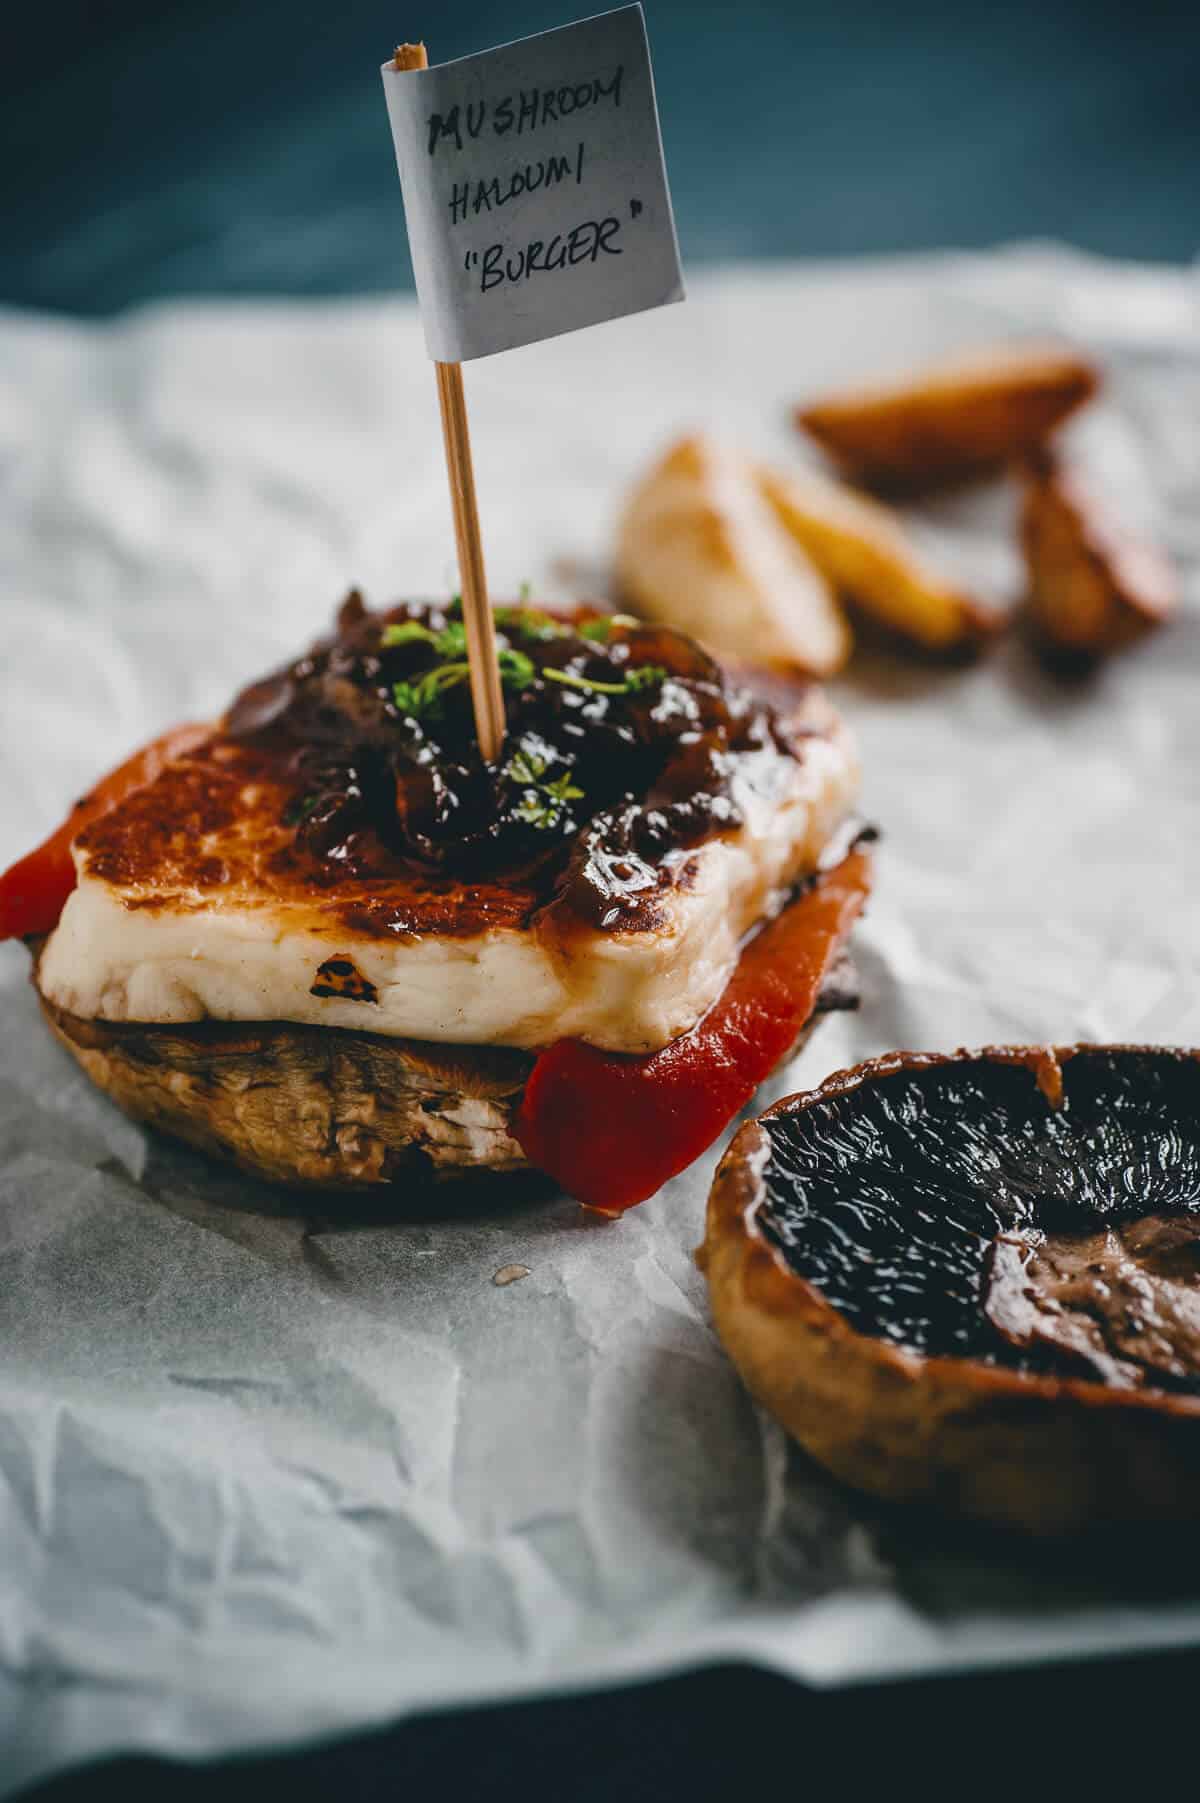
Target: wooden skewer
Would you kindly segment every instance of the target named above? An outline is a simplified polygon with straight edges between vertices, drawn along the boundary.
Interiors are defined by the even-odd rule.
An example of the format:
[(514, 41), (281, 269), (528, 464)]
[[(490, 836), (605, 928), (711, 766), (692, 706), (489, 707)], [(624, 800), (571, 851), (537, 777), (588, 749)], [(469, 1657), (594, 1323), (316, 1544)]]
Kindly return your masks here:
[(499, 757), (505, 734), (505, 715), (492, 616), (489, 601), (474, 483), (474, 478), (461, 363), (435, 362), (435, 366), (454, 521), (475, 724), (483, 758), (490, 763)]
[[(470, 674), (470, 687), (477, 735), (483, 759), (490, 763), (499, 757), (505, 734), (505, 713), (481, 540), (461, 363), (435, 362), (445, 453), (451, 495)], [(394, 67), (401, 72), (429, 67), (424, 43), (399, 45), (394, 54)]]

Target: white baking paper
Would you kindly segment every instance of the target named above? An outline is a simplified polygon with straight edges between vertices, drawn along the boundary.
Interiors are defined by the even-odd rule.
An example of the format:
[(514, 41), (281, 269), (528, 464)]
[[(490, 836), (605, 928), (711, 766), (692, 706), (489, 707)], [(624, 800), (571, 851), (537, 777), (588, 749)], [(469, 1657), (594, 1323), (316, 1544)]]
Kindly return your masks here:
[(390, 61), (381, 70), (403, 193), (414, 271), (429, 355), (444, 362), (474, 359), (684, 298), (642, 9), (639, 3), (427, 70), (398, 72)]
[[(271, 1192), (144, 1134), (92, 1090), (39, 1024), (22, 947), (0, 946), (0, 1736), (7, 1787), (104, 1750), (133, 1746), (196, 1755), (303, 1740), (439, 1704), (531, 1694), (740, 1656), (825, 1684), (1200, 1640), (1200, 1586), (1185, 1562), (1157, 1587), (1112, 1553), (1101, 1576), (894, 1520), (825, 1480), (751, 1407), (715, 1339), (693, 1255), (715, 1153), (616, 1225), (597, 1222), (563, 1199), (316, 1201)], [(704, 423), (792, 464), (805, 454), (786, 426), (788, 404), (829, 380), (1024, 329), (1067, 331), (1104, 356), (1111, 385), (1077, 442), (1157, 524), (1186, 574), (1188, 611), (1169, 631), (1072, 688), (1052, 682), (1014, 639), (969, 670), (865, 657), (837, 687), (865, 752), (867, 812), (884, 827), (877, 895), (857, 938), (864, 1006), (823, 1026), (775, 1094), (886, 1048), (1081, 1037), (1200, 1043), (1196, 897), (1200, 892), (1200, 326), (1196, 277), (1036, 249), (986, 257), (731, 272), (702, 280), (693, 306), (614, 324), (607, 357), (569, 337), (481, 368), (472, 393), (485, 541), (496, 592), (596, 593), (605, 583), (613, 517), (628, 479), (677, 430)], [(0, 315), (1, 857), (26, 849), (94, 775), (166, 723), (215, 711), (235, 687), (318, 632), (352, 579), (373, 599), (446, 590), (454, 563), (434, 396), (411, 304), (164, 305), (107, 327)], [(1014, 591), (1009, 504), (999, 491), (932, 507), (920, 525), (948, 559), (1000, 598)]]

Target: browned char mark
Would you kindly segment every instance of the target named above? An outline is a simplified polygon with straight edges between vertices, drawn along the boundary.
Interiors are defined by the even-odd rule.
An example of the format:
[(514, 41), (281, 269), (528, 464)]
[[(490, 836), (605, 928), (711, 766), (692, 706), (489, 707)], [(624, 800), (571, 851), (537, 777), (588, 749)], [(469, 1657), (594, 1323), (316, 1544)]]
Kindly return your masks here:
[(329, 958), (319, 966), (310, 993), (315, 996), (378, 1004), (377, 988), (359, 971), (353, 960), (344, 955)]

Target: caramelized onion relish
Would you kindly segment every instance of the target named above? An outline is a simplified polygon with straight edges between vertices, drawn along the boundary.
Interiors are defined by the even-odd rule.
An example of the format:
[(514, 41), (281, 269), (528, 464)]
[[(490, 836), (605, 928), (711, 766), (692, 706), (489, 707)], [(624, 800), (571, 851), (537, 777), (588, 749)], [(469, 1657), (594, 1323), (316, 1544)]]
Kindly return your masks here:
[(460, 604), (404, 604), (376, 614), (353, 592), (339, 612), (334, 633), (293, 664), (244, 690), (224, 722), (229, 736), (286, 754), (297, 792), (286, 823), (294, 827), (297, 852), (346, 874), (372, 875), (380, 860), (467, 881), (533, 879), (599, 925), (612, 925), (662, 882), (664, 858), (741, 824), (733, 777), (738, 769), (766, 782), (800, 754), (799, 731), (751, 688), (734, 683), (699, 646), (679, 632), (585, 609), (552, 615), (526, 603), (494, 610), (508, 730), (500, 760), (490, 767), (480, 757), (474, 733)]

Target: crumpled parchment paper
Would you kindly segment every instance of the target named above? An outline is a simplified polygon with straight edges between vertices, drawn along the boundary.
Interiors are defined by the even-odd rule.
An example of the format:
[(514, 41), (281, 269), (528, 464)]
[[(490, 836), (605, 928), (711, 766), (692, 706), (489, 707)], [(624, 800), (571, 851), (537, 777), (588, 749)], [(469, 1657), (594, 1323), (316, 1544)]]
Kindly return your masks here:
[[(564, 1199), (467, 1197), (451, 1207), (295, 1202), (144, 1135), (90, 1088), (39, 1025), (22, 947), (0, 947), (0, 1731), (8, 1786), (119, 1745), (198, 1755), (313, 1736), (418, 1708), (644, 1674), (715, 1657), (748, 1656), (822, 1683), (1200, 1639), (1200, 1579), (1184, 1569), (1156, 1587), (1111, 1561), (1105, 1576), (905, 1523), (837, 1490), (755, 1413), (715, 1340), (693, 1254), (715, 1153), (617, 1225), (590, 1220)], [(633, 471), (679, 428), (705, 422), (787, 462), (805, 455), (786, 427), (786, 404), (826, 382), (1024, 328), (1062, 330), (1093, 346), (1113, 372), (1107, 399), (1077, 434), (1080, 449), (1162, 533), (1186, 572), (1189, 607), (1171, 630), (1073, 689), (1051, 682), (1014, 641), (969, 671), (865, 657), (837, 687), (865, 751), (867, 812), (885, 827), (877, 895), (857, 938), (863, 1010), (825, 1024), (773, 1094), (885, 1049), (1047, 1038), (1200, 1042), (1196, 917), (1200, 872), (1200, 286), (1194, 273), (1102, 264), (1046, 247), (981, 257), (736, 271), (695, 281), (690, 303), (472, 366), (467, 382), (493, 592), (583, 593), (602, 588), (615, 506)], [(0, 315), (0, 556), (3, 602), (1, 857), (25, 850), (97, 773), (168, 722), (215, 713), (235, 687), (321, 630), (351, 580), (376, 601), (453, 582), (434, 385), (411, 306), (374, 303), (162, 306), (105, 327)], [(927, 509), (920, 528), (989, 594), (1016, 592), (1010, 497), (994, 491)]]

